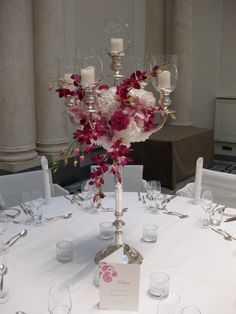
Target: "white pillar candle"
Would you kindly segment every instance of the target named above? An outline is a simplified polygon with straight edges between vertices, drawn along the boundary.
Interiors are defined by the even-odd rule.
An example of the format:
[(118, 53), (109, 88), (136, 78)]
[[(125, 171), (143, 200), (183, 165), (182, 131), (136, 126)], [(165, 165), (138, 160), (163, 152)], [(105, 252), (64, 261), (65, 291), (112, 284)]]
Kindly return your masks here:
[(171, 76), (170, 71), (166, 70), (163, 71), (158, 74), (158, 88), (161, 89), (170, 88), (171, 84)]
[(123, 52), (123, 39), (121, 38), (111, 38), (111, 52), (115, 53), (122, 52)]
[(90, 67), (87, 67), (83, 69), (81, 69), (81, 84), (83, 85), (87, 85), (94, 84), (95, 82), (95, 68), (92, 66), (88, 66)]

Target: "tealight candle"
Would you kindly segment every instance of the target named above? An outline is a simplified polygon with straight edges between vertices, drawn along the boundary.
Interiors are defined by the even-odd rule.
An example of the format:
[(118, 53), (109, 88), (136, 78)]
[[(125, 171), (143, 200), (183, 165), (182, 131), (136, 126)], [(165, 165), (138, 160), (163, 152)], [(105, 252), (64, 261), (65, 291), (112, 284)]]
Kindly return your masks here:
[(170, 88), (171, 84), (171, 76), (170, 71), (166, 70), (162, 71), (162, 72), (158, 74), (158, 88), (161, 89)]
[(123, 39), (121, 38), (111, 38), (111, 52), (116, 53), (123, 52)]
[(95, 83), (95, 70), (94, 66), (91, 66), (87, 67), (83, 69), (81, 69), (81, 84), (84, 85), (90, 85)]

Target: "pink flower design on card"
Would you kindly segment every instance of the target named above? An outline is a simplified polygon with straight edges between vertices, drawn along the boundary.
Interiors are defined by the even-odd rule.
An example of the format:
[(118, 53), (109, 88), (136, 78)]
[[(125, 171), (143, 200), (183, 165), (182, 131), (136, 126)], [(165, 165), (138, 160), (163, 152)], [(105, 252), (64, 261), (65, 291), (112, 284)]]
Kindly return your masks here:
[(112, 282), (113, 278), (117, 276), (118, 274), (118, 273), (113, 266), (105, 262), (101, 262), (99, 266), (100, 270), (99, 274), (101, 279), (105, 282), (108, 283)]

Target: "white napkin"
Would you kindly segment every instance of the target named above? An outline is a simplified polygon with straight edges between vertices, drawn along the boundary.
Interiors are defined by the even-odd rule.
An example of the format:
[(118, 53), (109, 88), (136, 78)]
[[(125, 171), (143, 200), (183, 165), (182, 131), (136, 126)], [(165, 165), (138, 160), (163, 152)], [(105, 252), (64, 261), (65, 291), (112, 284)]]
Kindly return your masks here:
[(4, 210), (4, 208), (5, 210), (7, 206), (6, 203), (3, 198), (1, 194), (0, 195), (0, 211)]
[(48, 204), (50, 203), (52, 197), (51, 196), (51, 189), (50, 178), (48, 166), (48, 162), (46, 157), (42, 155), (41, 162), (43, 172), (43, 176), (44, 192), (45, 203)]
[(194, 191), (194, 195), (193, 202), (195, 205), (199, 205), (200, 204), (201, 196), (201, 189), (202, 175), (203, 163), (203, 159), (204, 158), (200, 157), (197, 159), (196, 166), (195, 176)]

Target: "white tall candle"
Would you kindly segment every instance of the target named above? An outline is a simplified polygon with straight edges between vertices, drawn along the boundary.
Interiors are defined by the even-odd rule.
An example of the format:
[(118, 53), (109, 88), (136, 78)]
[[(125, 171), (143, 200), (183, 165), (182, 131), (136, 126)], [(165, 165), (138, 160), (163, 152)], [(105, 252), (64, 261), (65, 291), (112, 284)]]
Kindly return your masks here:
[(95, 82), (95, 70), (94, 66), (90, 66), (88, 67), (87, 67), (83, 69), (81, 69), (81, 84), (83, 85), (87, 85), (94, 84)]
[(44, 192), (45, 203), (48, 204), (50, 203), (51, 197), (51, 189), (50, 178), (48, 166), (48, 162), (45, 156), (42, 156), (41, 161), (42, 168), (43, 172), (43, 176)]
[(123, 39), (121, 38), (111, 38), (111, 52), (115, 53), (122, 52), (123, 52)]
[(166, 70), (162, 71), (162, 72), (158, 74), (158, 88), (162, 89), (167, 88), (165, 89), (170, 88), (171, 84), (171, 76), (170, 71)]

